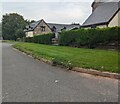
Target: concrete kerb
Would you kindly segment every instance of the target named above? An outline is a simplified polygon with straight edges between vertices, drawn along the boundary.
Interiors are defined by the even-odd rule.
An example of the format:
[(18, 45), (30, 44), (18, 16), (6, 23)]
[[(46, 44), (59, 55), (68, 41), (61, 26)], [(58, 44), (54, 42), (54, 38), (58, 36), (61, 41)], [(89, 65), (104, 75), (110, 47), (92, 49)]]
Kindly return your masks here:
[(116, 73), (112, 73), (103, 71), (99, 71), (91, 69), (85, 69), (76, 67), (71, 70), (74, 71), (84, 73), (90, 74), (98, 76), (108, 77), (111, 78), (120, 79), (120, 74)]
[[(99, 71), (91, 69), (80, 68), (78, 67), (74, 67), (70, 70), (72, 71), (76, 71), (77, 72), (89, 74), (97, 76), (107, 77), (116, 79), (120, 79), (120, 74), (116, 73), (112, 73), (103, 71)], [(40, 61), (41, 61), (45, 63), (49, 64), (53, 66), (58, 66), (62, 68), (65, 68), (61, 65), (54, 65), (52, 61), (42, 58), (34, 56), (33, 54), (29, 52), (25, 52), (19, 49), (17, 49), (13, 47), (14, 49), (18, 51), (23, 52), (23, 54), (29, 55), (28, 56)]]

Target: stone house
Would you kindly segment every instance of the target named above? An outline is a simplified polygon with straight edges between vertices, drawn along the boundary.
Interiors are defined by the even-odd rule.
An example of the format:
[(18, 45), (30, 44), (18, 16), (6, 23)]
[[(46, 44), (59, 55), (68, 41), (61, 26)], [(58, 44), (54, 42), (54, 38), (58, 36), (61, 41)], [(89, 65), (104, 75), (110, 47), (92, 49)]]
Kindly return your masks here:
[(92, 13), (83, 24), (81, 27), (86, 28), (98, 28), (96, 27), (100, 28), (111, 27), (117, 26), (120, 26), (120, 18), (119, 20), (120, 12), (120, 0), (119, 0), (116, 2), (103, 2), (106, 0), (96, 0), (92, 3), (91, 7), (92, 5)]
[(26, 26), (26, 28), (24, 30), (26, 34), (26, 37), (32, 37), (36, 35), (40, 35), (44, 34), (53, 33), (55, 34), (55, 38), (58, 38), (59, 36), (59, 32), (63, 31), (61, 30), (67, 30), (65, 31), (69, 30), (76, 29), (80, 28), (80, 25), (78, 24), (69, 24), (71, 25), (67, 24), (60, 24), (50, 23), (46, 23), (42, 18), (41, 20), (34, 22)]

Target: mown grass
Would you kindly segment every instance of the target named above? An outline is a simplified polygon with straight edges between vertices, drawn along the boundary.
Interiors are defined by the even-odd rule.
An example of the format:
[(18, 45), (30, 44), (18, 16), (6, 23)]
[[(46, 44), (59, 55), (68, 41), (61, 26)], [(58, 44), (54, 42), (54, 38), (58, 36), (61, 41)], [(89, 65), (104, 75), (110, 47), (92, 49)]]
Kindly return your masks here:
[(89, 69), (89, 68), (101, 71), (107, 71), (111, 72), (120, 73), (120, 70), (118, 68), (118, 52), (116, 51), (101, 50), (91, 49), (76, 48), (61, 46), (56, 46), (44, 45), (32, 43), (17, 43), (12, 46), (22, 51), (30, 53), (37, 57), (45, 58), (46, 59), (52, 61), (57, 64), (61, 64), (67, 67), (76, 67), (85, 68)]

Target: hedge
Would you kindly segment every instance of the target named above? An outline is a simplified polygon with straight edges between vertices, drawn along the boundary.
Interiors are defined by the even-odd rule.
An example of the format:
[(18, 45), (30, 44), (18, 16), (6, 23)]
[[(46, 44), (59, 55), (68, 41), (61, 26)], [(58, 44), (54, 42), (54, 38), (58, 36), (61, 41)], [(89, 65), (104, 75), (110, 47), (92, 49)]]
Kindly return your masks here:
[(30, 42), (42, 44), (52, 44), (52, 39), (54, 36), (55, 35), (51, 33), (49, 34), (38, 35), (33, 37), (29, 37), (25, 38), (25, 42)]
[[(89, 48), (94, 48), (100, 45), (100, 44), (105, 45), (109, 43), (112, 43), (117, 41), (118, 43), (118, 32), (120, 31), (120, 27), (114, 27), (110, 28), (103, 28), (87, 29), (82, 29), (67, 31), (65, 31), (60, 34), (60, 38), (59, 43), (61, 45), (67, 46), (71, 46), (80, 47), (85, 46)], [(119, 37), (120, 39), (120, 36)]]

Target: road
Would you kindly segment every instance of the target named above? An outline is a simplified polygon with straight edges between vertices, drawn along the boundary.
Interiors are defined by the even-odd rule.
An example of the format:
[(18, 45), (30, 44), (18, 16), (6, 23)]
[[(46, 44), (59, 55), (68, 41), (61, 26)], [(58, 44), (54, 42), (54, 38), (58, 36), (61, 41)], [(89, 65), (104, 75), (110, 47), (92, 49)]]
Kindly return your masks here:
[(23, 53), (13, 49), (10, 44), (4, 43), (3, 42), (2, 49), (2, 78), (2, 101), (5, 102), (117, 102), (118, 100), (118, 80), (114, 79), (100, 77), (84, 74), (79, 73), (65, 70), (57, 67), (51, 66), (45, 63), (35, 60), (32, 58), (24, 54)]

